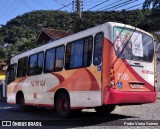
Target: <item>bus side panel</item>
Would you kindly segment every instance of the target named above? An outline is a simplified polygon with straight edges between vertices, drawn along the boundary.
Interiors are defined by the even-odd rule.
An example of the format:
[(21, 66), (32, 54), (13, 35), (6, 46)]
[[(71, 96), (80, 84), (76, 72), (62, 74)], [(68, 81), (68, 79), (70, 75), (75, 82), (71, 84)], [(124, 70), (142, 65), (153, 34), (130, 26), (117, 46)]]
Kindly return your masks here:
[(42, 96), (41, 98), (42, 90), (42, 75), (38, 75), (36, 76), (24, 77), (18, 78), (14, 81), (10, 83), (7, 87), (7, 92), (8, 96), (7, 101), (8, 103), (12, 103), (12, 102), (16, 103), (16, 96), (19, 91), (23, 93), (25, 101), (26, 104), (29, 105), (33, 105), (37, 103), (40, 103)]
[[(80, 73), (82, 74), (78, 76), (81, 78), (84, 78), (84, 82), (80, 81), (82, 82), (79, 81), (79, 83), (82, 83), (78, 86), (77, 84), (76, 88), (77, 86), (79, 87), (83, 86), (88, 87), (87, 91), (82, 90), (81, 87), (77, 92), (76, 90), (72, 92), (71, 90), (70, 95), (71, 101), (71, 105), (74, 109), (74, 107), (93, 107), (100, 106), (102, 105), (101, 92), (101, 72), (98, 68), (98, 66), (92, 66), (86, 69), (84, 70), (86, 70), (88, 75), (89, 75), (89, 78), (88, 78), (83, 75), (85, 75), (84, 73), (86, 72)], [(82, 84), (85, 83), (87, 84)]]
[(52, 73), (52, 76), (57, 77), (58, 81), (59, 79), (59, 84), (55, 86), (52, 85), (52, 89), (51, 87), (46, 89), (43, 88), (43, 92), (48, 92), (45, 94), (52, 92), (54, 92), (54, 94), (57, 90), (62, 88), (67, 90), (69, 92), (71, 104), (71, 108), (75, 108), (92, 107), (99, 106), (102, 104), (101, 97), (101, 71), (99, 71), (97, 70), (97, 66), (91, 66), (87, 68), (82, 68), (71, 70), (64, 71), (55, 73)]
[(23, 77), (18, 79), (17, 79), (9, 84), (7, 86), (7, 103), (12, 104), (16, 104), (16, 95), (17, 91), (22, 91), (22, 84), (25, 79), (25, 77)]
[(53, 73), (43, 74), (43, 78), (41, 78), (41, 75), (37, 77), (38, 76), (33, 76), (22, 78), (17, 79), (13, 82), (7, 87), (8, 97), (7, 101), (10, 103), (15, 104), (16, 102), (16, 94), (18, 91), (22, 91), (24, 95), (25, 100), (25, 104), (28, 105), (43, 106), (52, 107), (54, 102), (54, 95), (57, 90), (63, 88), (67, 90), (69, 92), (71, 104), (71, 108), (79, 108), (92, 107), (99, 106), (102, 104), (101, 97), (101, 71), (98, 71), (98, 67), (96, 66), (91, 66), (87, 68), (82, 68), (71, 70), (64, 71)]
[(106, 38), (104, 39), (103, 52), (103, 57), (102, 61), (103, 59), (102, 70), (102, 96), (103, 102), (104, 104), (106, 100), (107, 101), (109, 96), (109, 92), (106, 93), (106, 92), (110, 85), (110, 80), (111, 82), (110, 77), (110, 72), (112, 68), (113, 62), (114, 64), (115, 57), (113, 44), (108, 40)]

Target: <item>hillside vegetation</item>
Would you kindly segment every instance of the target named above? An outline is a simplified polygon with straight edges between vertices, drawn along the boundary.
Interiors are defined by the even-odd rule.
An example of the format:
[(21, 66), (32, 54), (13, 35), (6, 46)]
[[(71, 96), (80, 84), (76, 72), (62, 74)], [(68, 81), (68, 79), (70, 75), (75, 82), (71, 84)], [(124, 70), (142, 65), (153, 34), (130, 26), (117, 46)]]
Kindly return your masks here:
[[(0, 28), (0, 46), (1, 44), (0, 53), (0, 58), (1, 60), (5, 60), (11, 56), (11, 55), (20, 53), (24, 51), (29, 50), (39, 45), (35, 44), (35, 43), (37, 35), (39, 34), (43, 26), (44, 27), (52, 27), (56, 29), (66, 30), (68, 31), (75, 32), (101, 24), (110, 21), (114, 22), (118, 22), (132, 25), (150, 32), (160, 30), (160, 22), (157, 22), (157, 19), (151, 17), (151, 12), (147, 11), (143, 14), (141, 10), (127, 11), (123, 10), (119, 12), (112, 11), (108, 12), (83, 12), (83, 19), (78, 22), (78, 25), (77, 23), (75, 14), (66, 12), (58, 11), (36, 11), (24, 14), (25, 15), (19, 16), (11, 20), (5, 25)], [(10, 44), (6, 47), (3, 47), (6, 43)], [(78, 30), (76, 29), (80, 27)]]

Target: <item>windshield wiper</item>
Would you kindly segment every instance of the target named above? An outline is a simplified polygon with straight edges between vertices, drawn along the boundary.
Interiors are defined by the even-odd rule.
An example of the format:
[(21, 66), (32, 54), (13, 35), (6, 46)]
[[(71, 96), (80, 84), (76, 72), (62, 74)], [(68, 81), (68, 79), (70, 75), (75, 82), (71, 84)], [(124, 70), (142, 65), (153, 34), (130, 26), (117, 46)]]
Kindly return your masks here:
[(139, 63), (133, 63), (135, 64), (130, 64), (130, 66), (137, 67), (143, 67), (141, 68), (145, 67), (143, 66)]

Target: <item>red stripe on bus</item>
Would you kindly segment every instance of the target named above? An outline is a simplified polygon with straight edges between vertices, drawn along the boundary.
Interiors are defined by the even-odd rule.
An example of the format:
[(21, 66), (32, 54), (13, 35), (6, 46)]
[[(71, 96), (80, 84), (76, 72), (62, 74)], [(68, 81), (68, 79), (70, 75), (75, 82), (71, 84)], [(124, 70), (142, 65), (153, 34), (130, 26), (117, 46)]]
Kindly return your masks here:
[(57, 77), (61, 84), (64, 80), (65, 80), (63, 76), (55, 73), (50, 73), (53, 75)]
[(91, 88), (90, 89), (91, 91), (96, 90), (100, 90), (98, 83), (96, 79), (92, 73), (87, 69), (85, 69), (90, 77), (91, 81)]

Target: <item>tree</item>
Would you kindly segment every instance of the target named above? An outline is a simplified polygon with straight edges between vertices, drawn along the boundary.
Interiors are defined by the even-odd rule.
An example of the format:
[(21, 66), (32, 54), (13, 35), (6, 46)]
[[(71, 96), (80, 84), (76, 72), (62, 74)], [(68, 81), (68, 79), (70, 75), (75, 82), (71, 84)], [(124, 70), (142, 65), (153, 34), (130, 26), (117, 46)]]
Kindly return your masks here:
[[(42, 27), (51, 27), (56, 29), (65, 30), (72, 32), (78, 32), (85, 29), (90, 28), (103, 23), (112, 21), (113, 22), (117, 22), (127, 24), (129, 24), (148, 31), (155, 30), (160, 30), (160, 22), (155, 21), (155, 18), (151, 19), (150, 14), (152, 14), (152, 10), (149, 10), (143, 13), (142, 12), (141, 10), (130, 10), (128, 11), (124, 10), (122, 11), (87, 11), (83, 12), (82, 19), (78, 21), (77, 20), (78, 24), (76, 24), (76, 15), (73, 13), (66, 12), (60, 11), (33, 11), (17, 17), (11, 20), (5, 25), (0, 28), (0, 45), (4, 46), (5, 43), (14, 44), (8, 48), (4, 48), (4, 50), (0, 50), (2, 53), (0, 59), (1, 58), (5, 58), (3, 59), (10, 57), (10, 55), (17, 54), (36, 47), (40, 46), (34, 42), (36, 42), (36, 38), (39, 34), (41, 31)], [(4, 51), (5, 54), (3, 54)]]
[(150, 9), (151, 7), (152, 4), (152, 9), (153, 11), (158, 10), (160, 9), (160, 0), (145, 0), (144, 4), (143, 5), (143, 9), (144, 11)]

